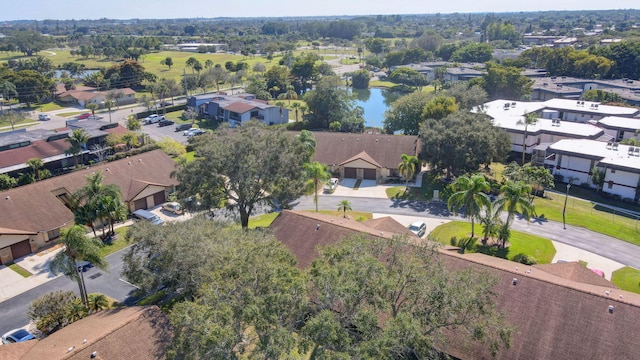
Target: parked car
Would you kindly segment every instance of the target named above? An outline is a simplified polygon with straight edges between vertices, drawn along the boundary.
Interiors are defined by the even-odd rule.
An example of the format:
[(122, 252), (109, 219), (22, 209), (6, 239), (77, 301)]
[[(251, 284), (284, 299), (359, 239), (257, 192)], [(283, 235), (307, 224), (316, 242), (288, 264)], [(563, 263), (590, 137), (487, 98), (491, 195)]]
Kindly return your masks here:
[(191, 129), (191, 124), (189, 123), (184, 123), (176, 126), (175, 130), (176, 132), (183, 131)]
[(192, 136), (192, 133), (196, 131), (196, 130), (200, 130), (197, 128), (189, 128), (189, 129), (183, 132), (183, 136)]
[(196, 129), (186, 136), (190, 137), (202, 135), (208, 133), (208, 131), (203, 129)]
[(136, 218), (142, 220), (144, 220), (157, 225), (165, 223), (162, 219), (155, 214), (154, 214), (149, 211), (140, 209), (135, 211), (131, 214)]
[(82, 260), (83, 261), (76, 261), (76, 265), (78, 272), (85, 272), (93, 266), (90, 262)]
[(174, 121), (167, 119), (163, 119), (159, 121), (158, 124), (159, 127), (169, 126), (174, 124)]
[(161, 115), (153, 114), (151, 114), (144, 119), (144, 123), (147, 124), (151, 124), (159, 122), (161, 120), (165, 119), (165, 117)]
[(162, 210), (173, 213), (179, 215), (181, 215), (183, 212), (182, 206), (179, 203), (175, 202), (167, 202), (169, 203), (165, 203), (162, 207)]
[(13, 329), (2, 336), (1, 340), (3, 344), (8, 344), (22, 342), (30, 340), (35, 339), (35, 336), (26, 330), (22, 329)]
[(87, 120), (99, 120), (103, 118), (102, 116), (96, 116), (90, 115), (92, 116), (87, 117)]
[(422, 237), (426, 234), (426, 226), (425, 222), (421, 221), (418, 221), (413, 223), (409, 226), (409, 230), (421, 238)]
[(332, 178), (325, 184), (324, 189), (325, 191), (330, 193), (334, 192), (338, 185), (339, 179), (337, 178)]
[(86, 119), (90, 117), (91, 115), (92, 117), (92, 113), (85, 113), (81, 114), (75, 117), (78, 119)]
[(39, 114), (38, 118), (39, 118), (40, 121), (47, 121), (51, 120), (50, 116), (47, 114)]

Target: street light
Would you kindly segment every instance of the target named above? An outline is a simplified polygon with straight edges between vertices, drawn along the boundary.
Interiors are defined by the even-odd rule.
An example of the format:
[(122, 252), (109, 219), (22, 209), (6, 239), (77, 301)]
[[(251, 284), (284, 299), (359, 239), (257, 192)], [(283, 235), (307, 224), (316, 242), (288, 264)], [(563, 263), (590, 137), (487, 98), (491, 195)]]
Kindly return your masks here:
[(567, 203), (569, 191), (571, 187), (571, 183), (570, 181), (567, 185), (567, 188), (565, 200), (563, 210), (562, 216), (563, 220), (563, 228), (566, 229), (565, 215)]

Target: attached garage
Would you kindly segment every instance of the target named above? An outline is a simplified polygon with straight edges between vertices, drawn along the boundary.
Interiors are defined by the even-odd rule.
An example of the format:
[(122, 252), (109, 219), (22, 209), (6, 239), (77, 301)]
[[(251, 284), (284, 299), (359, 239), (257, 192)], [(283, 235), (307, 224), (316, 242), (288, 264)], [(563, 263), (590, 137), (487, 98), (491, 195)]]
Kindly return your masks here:
[(29, 240), (25, 240), (12, 245), (11, 244), (11, 248), (12, 256), (14, 260), (18, 258), (22, 257), (31, 253), (31, 248), (29, 242)]
[(344, 178), (356, 178), (356, 172), (357, 174), (356, 168), (353, 168), (345, 167), (344, 172)]
[(363, 169), (364, 171), (363, 179), (372, 180), (376, 180), (376, 169)]
[(134, 207), (133, 211), (141, 209), (147, 209), (147, 203), (146, 198), (142, 198), (134, 201)]
[(155, 205), (162, 204), (166, 202), (166, 198), (165, 191), (163, 190), (154, 194), (153, 193), (154, 203)]

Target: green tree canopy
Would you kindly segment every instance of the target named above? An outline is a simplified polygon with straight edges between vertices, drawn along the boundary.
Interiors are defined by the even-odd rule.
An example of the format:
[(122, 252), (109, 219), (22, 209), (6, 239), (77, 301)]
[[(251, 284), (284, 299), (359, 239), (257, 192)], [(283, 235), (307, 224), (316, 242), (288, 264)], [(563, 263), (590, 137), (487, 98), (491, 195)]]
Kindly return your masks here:
[(383, 124), (384, 129), (386, 133), (391, 134), (399, 131), (405, 135), (418, 135), (420, 124), (424, 118), (422, 117), (424, 108), (432, 97), (424, 92), (417, 91), (401, 97), (391, 104), (390, 108), (385, 113), (385, 118)]
[(355, 102), (347, 90), (343, 88), (340, 79), (336, 76), (322, 78), (318, 83), (315, 89), (308, 92), (304, 95), (304, 99), (309, 109), (310, 113), (309, 118), (312, 125), (325, 129), (329, 129), (329, 125), (334, 122), (341, 124), (341, 130), (349, 132), (362, 132), (364, 125), (363, 110), (355, 105)]
[(194, 161), (185, 164), (178, 174), (181, 187), (178, 192), (181, 198), (199, 195), (203, 200), (203, 205), (209, 208), (217, 208), (224, 205), (232, 207), (239, 212), (242, 227), (247, 228), (249, 219), (256, 205), (276, 199), (284, 203), (296, 198), (302, 193), (303, 177), (304, 149), (302, 143), (286, 134), (282, 128), (269, 128), (256, 122), (250, 122), (236, 129), (224, 128), (216, 131), (213, 138), (209, 136), (196, 137), (192, 144), (196, 152), (201, 156)]

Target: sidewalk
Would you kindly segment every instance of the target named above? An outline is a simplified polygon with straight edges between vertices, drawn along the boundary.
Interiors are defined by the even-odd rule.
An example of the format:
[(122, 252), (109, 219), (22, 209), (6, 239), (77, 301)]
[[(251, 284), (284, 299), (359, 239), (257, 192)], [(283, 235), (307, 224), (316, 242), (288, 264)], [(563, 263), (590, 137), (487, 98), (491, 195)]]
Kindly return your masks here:
[(49, 263), (54, 256), (63, 249), (60, 245), (55, 246), (37, 253), (31, 254), (18, 259), (15, 263), (34, 275), (25, 278), (6, 266), (0, 267), (0, 302), (2, 302), (47, 282), (61, 275), (53, 275), (49, 270)]
[[(49, 269), (49, 264), (53, 257), (62, 250), (62, 245), (58, 244), (37, 253), (30, 254), (16, 260), (15, 263), (31, 273), (32, 275), (28, 277), (23, 277), (8, 267), (0, 265), (0, 302), (2, 302), (45, 283), (63, 275), (53, 275)], [(133, 220), (128, 220), (123, 223), (118, 223), (115, 228), (133, 225)], [(86, 235), (93, 236), (90, 230)]]

